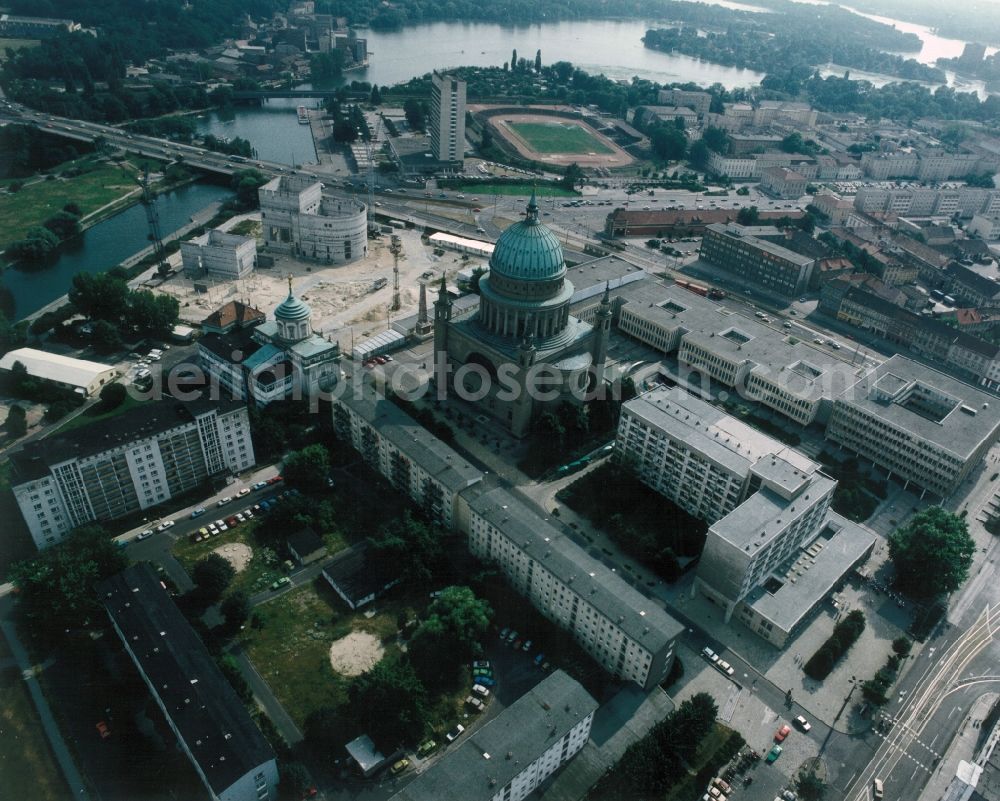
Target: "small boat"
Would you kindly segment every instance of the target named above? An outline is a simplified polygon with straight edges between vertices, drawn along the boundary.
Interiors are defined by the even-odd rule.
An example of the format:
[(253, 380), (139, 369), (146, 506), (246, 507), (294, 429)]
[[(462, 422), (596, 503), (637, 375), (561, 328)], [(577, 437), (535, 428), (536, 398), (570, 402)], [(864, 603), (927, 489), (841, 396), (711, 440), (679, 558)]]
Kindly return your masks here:
[(308, 111), (305, 106), (299, 106), (297, 110), (298, 120), (299, 124), (309, 124), (310, 120), (309, 116)]

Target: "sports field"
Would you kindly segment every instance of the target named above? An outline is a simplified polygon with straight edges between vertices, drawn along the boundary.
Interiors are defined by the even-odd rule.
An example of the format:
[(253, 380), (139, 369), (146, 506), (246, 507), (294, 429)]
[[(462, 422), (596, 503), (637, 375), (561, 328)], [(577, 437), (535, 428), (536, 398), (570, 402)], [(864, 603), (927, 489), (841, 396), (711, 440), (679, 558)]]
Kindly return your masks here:
[(571, 122), (512, 122), (507, 123), (511, 129), (526, 141), (531, 148), (540, 154), (612, 154), (612, 150), (581, 126)]

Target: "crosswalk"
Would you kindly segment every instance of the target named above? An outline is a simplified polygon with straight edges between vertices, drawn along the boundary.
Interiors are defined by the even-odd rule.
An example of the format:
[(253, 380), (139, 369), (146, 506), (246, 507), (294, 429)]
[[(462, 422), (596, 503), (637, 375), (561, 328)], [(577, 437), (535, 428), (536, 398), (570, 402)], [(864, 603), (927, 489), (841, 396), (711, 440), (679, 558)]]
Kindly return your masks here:
[[(874, 734), (889, 743), (890, 747), (924, 771), (930, 774), (942, 755), (932, 747), (916, 737), (912, 737), (906, 750), (899, 749), (899, 745), (889, 740), (888, 734), (892, 727), (899, 725), (912, 734), (912, 729), (894, 717), (882, 713), (880, 719), (888, 726), (886, 734), (877, 728), (872, 730)], [(925, 751), (926, 755), (919, 751), (920, 759), (908, 752), (913, 745), (917, 745)]]

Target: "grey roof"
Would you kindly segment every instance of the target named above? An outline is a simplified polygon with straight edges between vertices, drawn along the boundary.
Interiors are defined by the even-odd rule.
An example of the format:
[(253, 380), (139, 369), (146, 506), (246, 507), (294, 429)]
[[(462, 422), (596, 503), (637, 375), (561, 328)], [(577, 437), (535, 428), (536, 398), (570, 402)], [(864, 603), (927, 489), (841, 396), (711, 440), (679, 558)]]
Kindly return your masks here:
[(758, 239), (751, 234), (743, 234), (744, 227), (733, 223), (727, 225), (713, 223), (707, 226), (707, 230), (725, 237), (746, 242), (757, 249), (801, 267), (806, 266), (815, 260), (811, 257), (804, 256), (765, 240)]
[[(1000, 428), (1000, 403), (995, 396), (900, 355), (896, 355), (870, 372), (836, 399), (836, 404), (847, 404), (869, 415), (879, 418), (894, 427), (906, 432), (915, 440), (924, 440), (964, 461), (972, 456), (984, 440), (994, 440)], [(882, 400), (875, 392), (876, 385), (886, 391), (890, 380), (897, 394), (916, 383), (923, 384), (954, 399), (956, 403), (944, 417), (936, 422), (898, 403), (906, 397), (897, 395), (897, 401)]]
[(474, 801), (493, 798), (575, 726), (597, 710), (598, 704), (579, 683), (560, 670), (556, 670), (491, 721), (471, 733), (462, 735), (465, 739), (458, 747), (446, 754), (405, 788), (391, 797), (391, 801)]
[[(771, 574), (783, 584), (776, 592), (768, 592), (763, 586), (766, 580), (743, 601), (763, 617), (785, 632), (791, 631), (837, 584), (848, 571), (866, 556), (877, 538), (874, 532), (831, 511), (818, 535), (807, 543), (783, 565)], [(822, 546), (817, 553), (816, 545)]]
[(471, 509), (503, 533), (519, 548), (533, 558), (569, 589), (617, 625), (630, 638), (653, 654), (670, 645), (683, 631), (683, 626), (661, 609), (656, 602), (639, 593), (614, 572), (594, 558), (556, 527), (529, 508), (526, 503), (500, 487), (468, 499)]
[(943, 272), (951, 277), (957, 282), (989, 298), (993, 298), (1000, 294), (1000, 284), (957, 262), (952, 261), (944, 268)]
[(388, 441), (439, 482), (453, 491), (458, 491), (481, 480), (483, 474), (451, 448), (425, 429), (396, 404), (378, 395), (372, 386), (366, 383), (362, 385), (345, 386), (345, 391), (333, 401), (349, 408), (375, 429)]
[(219, 796), (236, 781), (254, 768), (275, 758), (273, 751), (207, 650), (168, 594), (148, 563), (138, 563), (100, 584), (97, 589), (102, 602), (148, 682), (152, 685), (174, 728), (215, 794)]
[(777, 455), (792, 459), (801, 470), (816, 469), (817, 465), (778, 440), (748, 425), (710, 404), (683, 390), (660, 388), (643, 394), (624, 405), (625, 411), (653, 428), (666, 433), (674, 440), (685, 444), (711, 462), (734, 473), (745, 477), (758, 461), (769, 455)]

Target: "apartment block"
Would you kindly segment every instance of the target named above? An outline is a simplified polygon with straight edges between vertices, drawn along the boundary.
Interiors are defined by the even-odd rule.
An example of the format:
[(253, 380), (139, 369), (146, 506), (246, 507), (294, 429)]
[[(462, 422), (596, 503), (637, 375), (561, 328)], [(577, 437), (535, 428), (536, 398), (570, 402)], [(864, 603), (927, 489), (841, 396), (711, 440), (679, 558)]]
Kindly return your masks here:
[(797, 296), (808, 288), (815, 259), (795, 252), (753, 235), (753, 230), (734, 223), (725, 225), (715, 224), (707, 226), (702, 242), (701, 255), (703, 259), (724, 269), (764, 290), (786, 296)]
[(828, 439), (880, 466), (893, 475), (941, 498), (950, 496), (983, 458), (1000, 433), (1000, 406), (994, 396), (897, 354), (867, 374), (836, 398), (826, 432)]
[(102, 583), (97, 590), (114, 629), (175, 736), (180, 750), (187, 756), (213, 801), (274, 801), (278, 795), (279, 776), (275, 754), (197, 634), (183, 616), (149, 563), (139, 563)]
[(38, 549), (58, 543), (72, 529), (96, 521), (108, 521), (155, 506), (197, 486), (212, 477), (242, 472), (256, 464), (246, 405), (235, 401), (215, 401), (204, 398), (183, 402), (172, 398), (140, 405), (117, 416), (33, 442), (11, 456), (13, 493)]
[(656, 687), (668, 674), (674, 658), (676, 641), (684, 627), (565, 535), (562, 531), (503, 488), (466, 493), (469, 509), (467, 532), (470, 551), (479, 559), (498, 565), (518, 592), (524, 595), (543, 615), (571, 633), (580, 645), (608, 672), (622, 681), (633, 681), (648, 691)]
[(462, 162), (464, 158), (465, 143), (466, 82), (449, 75), (441, 74), (435, 71), (432, 75), (429, 126), (432, 156), (440, 162)]
[(665, 105), (672, 105), (690, 108), (697, 112), (698, 116), (703, 116), (709, 112), (711, 104), (712, 97), (709, 93), (676, 89), (663, 89), (658, 91), (658, 103)]
[(273, 179), (258, 189), (265, 248), (304, 259), (334, 264), (346, 263), (367, 255), (367, 206), (351, 198), (324, 195), (322, 182), (304, 175), (282, 175)]
[(464, 737), (463, 741), (431, 765), (402, 790), (391, 797), (389, 801), (522, 801), (532, 793), (550, 776), (575, 756), (587, 743), (598, 704), (582, 686), (561, 670), (556, 670), (497, 716)]
[(332, 401), (333, 424), (338, 436), (352, 445), (361, 455), (365, 462), (413, 500), (431, 519), (448, 528), (460, 526), (458, 493), (481, 481), (483, 475), (455, 451), (425, 429), (396, 404), (378, 395), (372, 385), (365, 384), (348, 388)]

